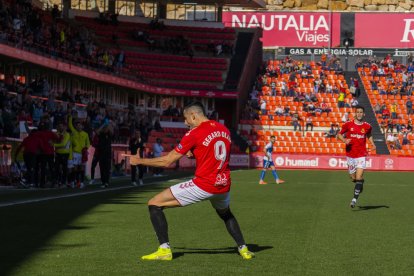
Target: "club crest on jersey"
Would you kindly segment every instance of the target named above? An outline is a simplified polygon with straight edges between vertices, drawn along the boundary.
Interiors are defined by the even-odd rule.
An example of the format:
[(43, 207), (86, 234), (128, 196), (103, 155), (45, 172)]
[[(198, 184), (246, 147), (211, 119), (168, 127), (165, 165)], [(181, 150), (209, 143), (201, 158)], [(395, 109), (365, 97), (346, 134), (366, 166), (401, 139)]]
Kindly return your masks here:
[(354, 128), (351, 128), (351, 131), (354, 131)]
[(365, 133), (365, 129), (363, 127), (361, 130), (361, 133)]

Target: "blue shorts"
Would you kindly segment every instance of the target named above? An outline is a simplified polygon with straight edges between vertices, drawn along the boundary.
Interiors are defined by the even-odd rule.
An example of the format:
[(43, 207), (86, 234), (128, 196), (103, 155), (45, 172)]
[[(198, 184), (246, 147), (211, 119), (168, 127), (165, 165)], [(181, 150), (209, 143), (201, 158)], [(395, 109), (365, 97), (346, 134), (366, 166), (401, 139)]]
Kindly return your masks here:
[(269, 167), (274, 166), (274, 162), (270, 160), (263, 160), (263, 167), (264, 169), (268, 169)]

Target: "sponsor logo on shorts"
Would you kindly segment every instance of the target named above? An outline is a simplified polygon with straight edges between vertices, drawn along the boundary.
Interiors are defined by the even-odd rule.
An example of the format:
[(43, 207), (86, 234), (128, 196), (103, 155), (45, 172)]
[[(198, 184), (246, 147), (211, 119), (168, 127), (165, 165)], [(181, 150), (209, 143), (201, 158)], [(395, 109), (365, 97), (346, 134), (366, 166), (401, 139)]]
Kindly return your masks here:
[(194, 182), (188, 182), (180, 184), (180, 186), (178, 186), (182, 189), (185, 189), (195, 186), (193, 183)]

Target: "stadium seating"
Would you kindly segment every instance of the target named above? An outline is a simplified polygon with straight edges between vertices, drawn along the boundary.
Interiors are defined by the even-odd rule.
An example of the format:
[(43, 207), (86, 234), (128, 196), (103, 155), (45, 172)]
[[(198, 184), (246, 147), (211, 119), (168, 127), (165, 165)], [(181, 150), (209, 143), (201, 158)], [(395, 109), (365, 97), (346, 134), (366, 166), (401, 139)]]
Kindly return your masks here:
[[(377, 103), (381, 105), (384, 104), (389, 108), (393, 103), (397, 103), (397, 118), (393, 120), (394, 124), (405, 125), (410, 121), (408, 120), (414, 121), (414, 114), (408, 115), (405, 103), (409, 97), (413, 100), (414, 98), (410, 95), (402, 95), (398, 93), (394, 95), (389, 93), (381, 95), (378, 89), (373, 90), (372, 87), (371, 82), (375, 82), (378, 87), (382, 86), (386, 88), (393, 86), (393, 88), (400, 89), (402, 81), (402, 72), (396, 73), (391, 70), (390, 74), (392, 79), (387, 80), (386, 76), (373, 76), (369, 67), (360, 67), (358, 70), (359, 74), (373, 109)], [(402, 145), (402, 149), (394, 149), (389, 146), (389, 150), (392, 155), (410, 156), (414, 155), (414, 134), (408, 133), (409, 145)], [(377, 114), (377, 122), (381, 125), (383, 118), (381, 114)], [(398, 138), (401, 144), (404, 133), (400, 132), (398, 134)], [(385, 139), (388, 133), (384, 133)]]
[[(160, 53), (147, 50), (148, 44), (143, 41), (138, 41), (133, 37), (133, 33), (138, 31), (145, 31), (151, 38), (158, 39), (165, 39), (174, 38), (180, 36), (185, 37), (195, 48), (200, 47), (204, 47), (208, 44), (224, 44), (233, 45), (236, 38), (235, 30), (231, 28), (221, 28), (223, 29), (209, 28), (169, 26), (162, 30), (150, 28), (150, 24), (140, 23), (135, 23), (119, 22), (117, 26), (110, 24), (102, 28), (102, 24), (93, 18), (79, 17), (75, 19), (95, 32), (97, 41), (107, 44), (115, 53), (119, 52), (119, 44), (125, 51), (126, 66), (121, 70), (125, 74), (138, 76), (146, 82), (156, 86), (165, 87), (189, 89), (222, 89), (228, 68), (229, 59), (224, 57), (214, 57), (208, 56), (202, 57), (196, 56), (192, 57), (167, 53)], [(117, 38), (115, 43), (112, 37), (115, 33)]]
[[(316, 112), (312, 116), (303, 107), (302, 102), (296, 100), (290, 96), (282, 96), (281, 85), (282, 79), (288, 83), (289, 79), (289, 74), (282, 74), (278, 77), (267, 77), (265, 82), (262, 87), (261, 96), (258, 98), (259, 106), (262, 99), (266, 102), (266, 115), (259, 113), (259, 120), (241, 120), (242, 129), (253, 125), (257, 133), (249, 136), (249, 132), (246, 128), (242, 133), (256, 151), (263, 151), (264, 147), (268, 140), (270, 135), (276, 136), (276, 141), (274, 145), (274, 152), (284, 153), (335, 154), (343, 154), (345, 149), (341, 143), (335, 138), (327, 138), (325, 134), (332, 125), (338, 125), (342, 124), (341, 119), (345, 112), (353, 112), (350, 107), (339, 108), (337, 102), (338, 95), (333, 93), (315, 93), (319, 104), (324, 102), (331, 111), (329, 113), (323, 112)], [(324, 70), (318, 65), (313, 62), (308, 62), (313, 72), (306, 78), (302, 78), (300, 74), (296, 74), (296, 80), (297, 86), (295, 90), (297, 94), (306, 93), (310, 93), (314, 91), (313, 82), (315, 78), (319, 76), (322, 69), (326, 77), (323, 81), (332, 85), (335, 84), (344, 87), (347, 94), (345, 101), (347, 105), (352, 97), (349, 92), (348, 86), (342, 74), (338, 74), (334, 71), (328, 70)], [(293, 131), (292, 119), (291, 114), (296, 112), (300, 119), (302, 131)], [(290, 116), (285, 116), (274, 115), (274, 109), (279, 106), (289, 108)], [(305, 127), (305, 121), (307, 116), (311, 116), (314, 128), (314, 131), (303, 131)], [(275, 66), (281, 63), (279, 60), (271, 60), (267, 62), (267, 66)], [(273, 81), (275, 84), (276, 95), (272, 96), (271, 85)]]

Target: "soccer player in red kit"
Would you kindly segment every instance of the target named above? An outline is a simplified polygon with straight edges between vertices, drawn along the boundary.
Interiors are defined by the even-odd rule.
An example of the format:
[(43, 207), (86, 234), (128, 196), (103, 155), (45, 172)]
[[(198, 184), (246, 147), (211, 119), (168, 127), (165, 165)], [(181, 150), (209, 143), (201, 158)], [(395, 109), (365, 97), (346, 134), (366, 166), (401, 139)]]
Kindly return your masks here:
[(371, 149), (373, 152), (376, 148), (371, 134), (372, 128), (370, 124), (364, 121), (365, 114), (364, 111), (364, 107), (356, 105), (355, 110), (354, 120), (346, 122), (342, 127), (341, 131), (338, 133), (337, 138), (346, 144), (346, 154), (349, 174), (352, 180), (355, 184), (354, 192), (354, 196), (350, 204), (351, 209), (355, 207), (359, 195), (363, 190), (364, 179), (363, 178), (364, 169), (366, 168), (366, 155), (367, 157), (366, 139), (368, 139), (371, 144)]
[(186, 123), (190, 128), (176, 147), (165, 156), (150, 159), (146, 158), (139, 158), (138, 154), (131, 157), (130, 161), (131, 165), (139, 165), (159, 167), (167, 167), (174, 163), (185, 155), (192, 156), (196, 159), (196, 170), (193, 179), (168, 188), (151, 198), (148, 203), (150, 218), (160, 244), (156, 252), (142, 257), (143, 260), (172, 260), (172, 252), (169, 243), (167, 221), (163, 212), (163, 208), (184, 207), (205, 200), (209, 200), (219, 216), (224, 221), (228, 231), (237, 244), (240, 255), (245, 259), (252, 259), (255, 255), (248, 250), (238, 223), (229, 208), (231, 179), (229, 165), (231, 140), (229, 130), (223, 125), (206, 117), (202, 103), (195, 102), (185, 107), (183, 113)]

